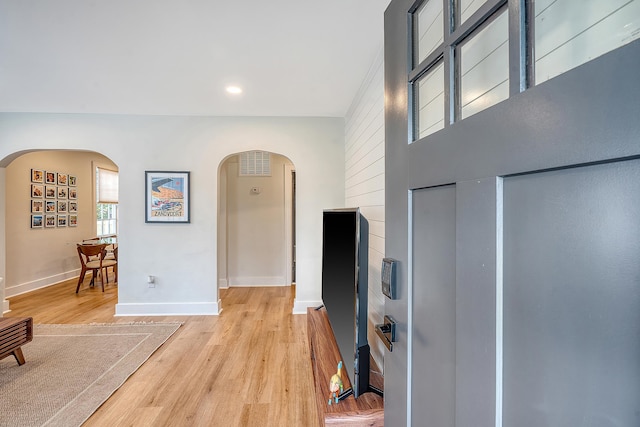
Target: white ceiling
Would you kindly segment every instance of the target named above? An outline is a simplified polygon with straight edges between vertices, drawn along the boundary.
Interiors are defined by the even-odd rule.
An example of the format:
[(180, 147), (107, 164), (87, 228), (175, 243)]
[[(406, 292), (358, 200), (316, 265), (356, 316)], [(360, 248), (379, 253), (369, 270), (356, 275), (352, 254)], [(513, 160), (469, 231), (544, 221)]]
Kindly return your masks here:
[[(229, 1), (207, 0), (0, 0), (0, 112), (112, 113), (117, 114), (277, 116), (316, 116), (343, 117), (374, 59), (382, 49), (383, 13), (390, 0), (243, 0)], [(226, 94), (225, 87), (230, 84), (242, 85), (245, 93), (236, 97)]]

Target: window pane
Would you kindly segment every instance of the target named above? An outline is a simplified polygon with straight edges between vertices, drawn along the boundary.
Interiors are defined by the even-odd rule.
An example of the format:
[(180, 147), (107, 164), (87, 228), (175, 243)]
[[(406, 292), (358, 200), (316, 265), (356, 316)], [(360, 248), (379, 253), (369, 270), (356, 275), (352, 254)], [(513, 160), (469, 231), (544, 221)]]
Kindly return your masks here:
[(463, 23), (476, 11), (487, 1), (485, 0), (459, 0), (460, 18), (460, 24)]
[(117, 234), (117, 204), (112, 204), (96, 203), (97, 213), (97, 235), (100, 236), (113, 234)]
[(442, 0), (426, 0), (415, 13), (414, 17), (416, 26), (415, 33), (416, 40), (414, 40), (414, 66), (418, 65), (422, 61), (439, 46), (443, 43), (444, 37), (443, 4)]
[(444, 66), (442, 62), (428, 72), (416, 82), (417, 86), (415, 104), (416, 114), (415, 112), (416, 127), (415, 140), (420, 139), (441, 129), (444, 127), (445, 98), (444, 91)]
[(536, 0), (535, 5), (535, 83), (540, 83), (578, 66), (605, 53), (630, 42), (640, 37), (640, 0)]
[(508, 39), (508, 15), (504, 9), (491, 23), (465, 41), (460, 50), (460, 96), (461, 118), (467, 117), (508, 98), (509, 94), (509, 62)]

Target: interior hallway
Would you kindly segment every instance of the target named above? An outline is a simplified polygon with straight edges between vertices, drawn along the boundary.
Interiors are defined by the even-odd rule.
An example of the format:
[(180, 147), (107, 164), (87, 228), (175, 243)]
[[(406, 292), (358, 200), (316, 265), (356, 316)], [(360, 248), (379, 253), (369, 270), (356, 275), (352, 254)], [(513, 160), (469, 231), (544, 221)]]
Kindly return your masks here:
[[(224, 309), (220, 316), (114, 317), (114, 306), (117, 302), (117, 287), (111, 282), (102, 294), (100, 287), (88, 288), (88, 277), (79, 292), (75, 294), (76, 279), (27, 294), (10, 298), (11, 311), (6, 317), (32, 316), (35, 323), (114, 323), (179, 321), (185, 324), (91, 416), (84, 426), (317, 426), (312, 374), (306, 330), (306, 315), (291, 315), (295, 287), (232, 288), (220, 291)], [(22, 349), (29, 364), (29, 343)]]

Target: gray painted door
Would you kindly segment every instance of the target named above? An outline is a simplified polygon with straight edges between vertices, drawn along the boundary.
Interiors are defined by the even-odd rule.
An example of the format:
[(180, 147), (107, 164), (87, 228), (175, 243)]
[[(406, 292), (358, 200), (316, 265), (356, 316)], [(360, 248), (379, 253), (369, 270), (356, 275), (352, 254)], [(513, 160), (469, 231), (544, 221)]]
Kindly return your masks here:
[(640, 41), (636, 41), (508, 99), (416, 142), (409, 143), (408, 16), (413, 0), (393, 0), (385, 14), (386, 256), (398, 259), (399, 298), (385, 302), (385, 312), (398, 320), (398, 344), (385, 357), (385, 424), (392, 426), (496, 426), (501, 427), (640, 426), (640, 184), (640, 90), (636, 70), (640, 69)]

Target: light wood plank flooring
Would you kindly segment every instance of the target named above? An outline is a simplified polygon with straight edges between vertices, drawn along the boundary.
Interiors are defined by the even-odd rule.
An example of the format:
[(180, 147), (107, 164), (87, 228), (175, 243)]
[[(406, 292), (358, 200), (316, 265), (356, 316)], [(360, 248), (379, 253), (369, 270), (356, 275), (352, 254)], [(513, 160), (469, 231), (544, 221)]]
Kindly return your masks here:
[[(221, 291), (223, 312), (218, 316), (114, 317), (117, 287), (109, 283), (103, 295), (99, 287), (88, 288), (88, 278), (76, 296), (74, 280), (8, 299), (12, 311), (5, 316), (32, 316), (35, 323), (111, 323), (181, 321), (183, 325), (119, 390), (94, 413), (84, 426), (318, 426), (306, 329), (306, 315), (291, 315), (294, 287), (234, 288)], [(28, 364), (28, 343), (24, 350)]]

